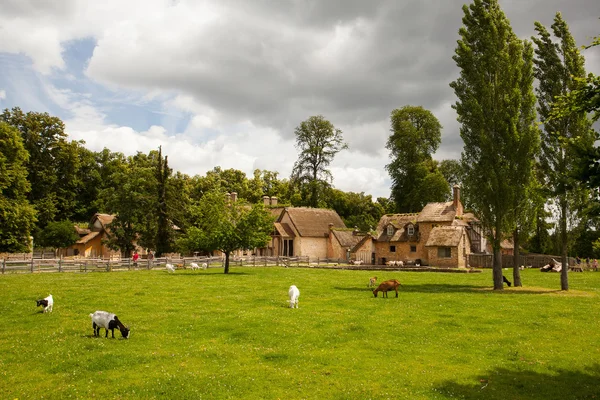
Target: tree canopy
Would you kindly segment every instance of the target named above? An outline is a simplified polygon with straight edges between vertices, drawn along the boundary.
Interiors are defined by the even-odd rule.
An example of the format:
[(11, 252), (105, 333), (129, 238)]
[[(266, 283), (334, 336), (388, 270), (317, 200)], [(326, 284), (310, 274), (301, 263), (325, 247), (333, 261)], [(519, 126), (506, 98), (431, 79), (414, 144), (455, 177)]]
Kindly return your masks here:
[(314, 116), (303, 122), (295, 129), (296, 141), (296, 147), (300, 152), (297, 160), (294, 165), (291, 180), (300, 187), (307, 205), (314, 207), (319, 207), (319, 196), (332, 180), (331, 172), (327, 168), (333, 160), (336, 154), (348, 147), (344, 141), (341, 130), (335, 128), (333, 124), (320, 115)]
[(400, 109), (393, 110), (391, 114), (391, 134), (388, 139), (386, 147), (390, 151), (391, 163), (385, 166), (392, 180), (391, 196), (396, 204), (397, 212), (418, 212), (429, 202), (445, 201), (449, 192), (446, 181), (431, 156), (437, 149), (441, 141), (441, 125), (435, 116), (429, 111), (419, 106), (406, 106)]

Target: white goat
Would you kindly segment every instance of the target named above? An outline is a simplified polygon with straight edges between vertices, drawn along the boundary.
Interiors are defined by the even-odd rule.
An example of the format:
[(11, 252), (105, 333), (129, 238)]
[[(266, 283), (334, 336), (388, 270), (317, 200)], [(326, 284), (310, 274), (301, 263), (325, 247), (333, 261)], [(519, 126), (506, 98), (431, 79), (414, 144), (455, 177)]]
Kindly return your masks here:
[(298, 299), (300, 294), (299, 290), (295, 285), (291, 285), (288, 292), (289, 296), (290, 309), (291, 308), (298, 308)]
[(118, 328), (125, 339), (129, 338), (130, 333), (130, 329), (126, 327), (118, 318), (115, 314), (104, 311), (95, 311), (97, 312), (88, 315), (92, 318), (93, 327), (94, 331), (94, 336), (99, 336), (100, 328), (104, 328), (106, 331), (105, 337), (108, 337), (108, 331), (111, 330), (112, 334), (112, 338), (114, 338), (114, 329)]
[(196, 263), (191, 263), (190, 265), (192, 270), (199, 269), (207, 269), (207, 263), (203, 263), (200, 265), (199, 265)]
[(44, 313), (48, 312), (52, 312), (53, 306), (53, 297), (50, 293), (46, 298), (38, 300), (36, 300), (37, 306), (39, 307), (40, 305), (44, 307), (43, 312)]
[(169, 273), (172, 272), (174, 273), (175, 272), (175, 268), (173, 264), (166, 263), (166, 268)]

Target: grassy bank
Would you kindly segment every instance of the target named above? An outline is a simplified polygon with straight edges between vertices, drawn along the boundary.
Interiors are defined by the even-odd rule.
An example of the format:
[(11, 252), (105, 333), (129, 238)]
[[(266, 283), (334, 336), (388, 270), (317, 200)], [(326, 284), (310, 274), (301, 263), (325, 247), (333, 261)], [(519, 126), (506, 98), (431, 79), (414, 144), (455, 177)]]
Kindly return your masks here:
[[(218, 269), (203, 271), (134, 271), (114, 273), (55, 273), (0, 276), (0, 398), (109, 398), (368, 399), (402, 398), (421, 399), (469, 398), (504, 399), (600, 398), (599, 330), (600, 273), (589, 272), (570, 275), (571, 292), (559, 292), (559, 275), (531, 270), (522, 271), (525, 288), (508, 288), (501, 293), (491, 291), (491, 270), (480, 274), (461, 274), (268, 268), (234, 268), (228, 276)], [(93, 338), (89, 314), (97, 309), (113, 312), (132, 329), (131, 340)], [(374, 298), (365, 284), (373, 273), (381, 279), (398, 278), (404, 285), (397, 300), (392, 293), (388, 299)], [(286, 308), (287, 288), (294, 283), (301, 291), (299, 310)], [(55, 301), (53, 314), (41, 314), (34, 299), (53, 294)]]

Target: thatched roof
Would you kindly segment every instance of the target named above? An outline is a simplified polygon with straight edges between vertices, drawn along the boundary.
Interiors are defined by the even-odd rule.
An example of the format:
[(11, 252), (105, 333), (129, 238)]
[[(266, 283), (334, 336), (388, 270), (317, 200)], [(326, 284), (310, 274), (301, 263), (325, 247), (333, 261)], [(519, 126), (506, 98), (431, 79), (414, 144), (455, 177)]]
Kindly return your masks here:
[(78, 240), (76, 243), (77, 244), (85, 244), (100, 234), (100, 232), (96, 232), (91, 232), (86, 235)]
[(345, 224), (336, 212), (333, 210), (313, 208), (295, 207), (288, 207), (286, 210), (293, 225), (301, 237), (325, 237), (329, 235), (329, 224), (333, 224), (333, 228), (345, 228)]
[(277, 234), (278, 235), (282, 237), (290, 237), (292, 238), (296, 236), (292, 228), (287, 223), (283, 223), (275, 222), (274, 224), (275, 230)]
[(456, 211), (454, 207), (453, 202), (446, 202), (444, 203), (428, 203), (419, 214), (417, 218), (417, 222), (446, 222), (453, 221), (456, 215)]
[(459, 245), (462, 236), (464, 231), (464, 227), (454, 226), (442, 226), (440, 227), (436, 227), (431, 230), (429, 237), (425, 246), (427, 247), (436, 246), (455, 247)]
[(332, 233), (339, 243), (341, 247), (348, 248), (352, 249), (365, 238), (366, 234), (357, 232), (352, 230), (337, 229), (333, 229)]
[[(410, 223), (415, 223), (419, 214), (413, 213), (408, 214), (389, 214), (382, 216), (378, 224), (376, 237), (378, 241), (388, 241), (392, 242), (401, 240), (404, 235), (406, 225)], [(394, 225), (395, 231), (393, 236), (387, 236), (387, 226)]]
[(97, 213), (93, 216), (92, 221), (92, 225), (95, 220), (99, 220), (103, 227), (105, 227), (111, 223), (114, 219), (115, 215)]
[(77, 234), (81, 237), (82, 237), (90, 233), (91, 231), (90, 229), (86, 228), (81, 228), (75, 225), (74, 228)]

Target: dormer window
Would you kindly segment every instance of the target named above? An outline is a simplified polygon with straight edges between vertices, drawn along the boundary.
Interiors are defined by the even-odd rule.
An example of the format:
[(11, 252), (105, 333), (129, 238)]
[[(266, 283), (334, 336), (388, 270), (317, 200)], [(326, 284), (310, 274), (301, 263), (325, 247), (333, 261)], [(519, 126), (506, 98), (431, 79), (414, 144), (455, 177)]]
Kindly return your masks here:
[(415, 229), (414, 225), (410, 224), (407, 227), (407, 232), (408, 236), (413, 236), (415, 233)]
[(394, 232), (394, 228), (393, 225), (388, 225), (387, 228), (387, 236), (393, 236)]

